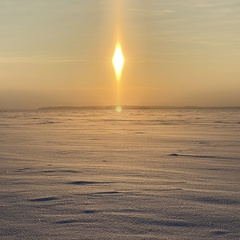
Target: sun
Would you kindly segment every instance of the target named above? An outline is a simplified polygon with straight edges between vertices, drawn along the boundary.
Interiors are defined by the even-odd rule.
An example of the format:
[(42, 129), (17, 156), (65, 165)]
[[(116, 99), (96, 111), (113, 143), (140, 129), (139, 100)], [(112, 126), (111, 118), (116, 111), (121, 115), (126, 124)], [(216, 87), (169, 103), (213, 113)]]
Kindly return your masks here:
[(121, 106), (117, 106), (116, 108), (116, 112), (121, 113), (122, 111), (122, 107)]
[(123, 67), (125, 62), (124, 56), (122, 50), (120, 43), (117, 43), (116, 46), (115, 51), (113, 56), (112, 61), (114, 67), (117, 80), (118, 81), (120, 81), (121, 76)]

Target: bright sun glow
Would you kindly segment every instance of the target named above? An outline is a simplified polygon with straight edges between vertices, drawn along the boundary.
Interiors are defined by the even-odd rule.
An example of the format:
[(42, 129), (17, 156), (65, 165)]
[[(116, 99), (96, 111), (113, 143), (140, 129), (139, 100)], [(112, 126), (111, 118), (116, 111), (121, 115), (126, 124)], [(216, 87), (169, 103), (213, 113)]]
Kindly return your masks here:
[(112, 62), (115, 70), (116, 76), (118, 81), (120, 81), (121, 75), (125, 60), (123, 55), (120, 43), (117, 43), (113, 57)]
[(117, 112), (120, 113), (122, 112), (122, 107), (121, 106), (117, 106), (116, 109)]

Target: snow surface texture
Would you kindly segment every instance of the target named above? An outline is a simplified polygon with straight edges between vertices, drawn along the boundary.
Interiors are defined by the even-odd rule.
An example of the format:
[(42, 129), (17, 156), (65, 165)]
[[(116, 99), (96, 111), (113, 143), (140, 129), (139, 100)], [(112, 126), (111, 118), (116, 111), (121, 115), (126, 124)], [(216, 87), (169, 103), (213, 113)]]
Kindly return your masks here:
[(240, 121), (240, 110), (136, 110), (128, 109), (120, 114), (110, 110), (48, 111), (24, 112), (0, 112), (0, 176), (1, 180), (0, 199), (0, 239), (145, 239), (229, 239), (240, 239)]

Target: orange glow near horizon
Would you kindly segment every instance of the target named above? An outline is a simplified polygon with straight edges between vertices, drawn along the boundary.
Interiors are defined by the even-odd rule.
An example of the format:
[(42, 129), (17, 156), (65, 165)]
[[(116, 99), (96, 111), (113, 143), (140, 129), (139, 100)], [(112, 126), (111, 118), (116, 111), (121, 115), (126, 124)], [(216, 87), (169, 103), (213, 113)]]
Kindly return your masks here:
[(125, 61), (121, 46), (119, 42), (116, 45), (115, 51), (112, 59), (112, 63), (114, 67), (116, 76), (118, 83), (120, 80), (121, 76)]

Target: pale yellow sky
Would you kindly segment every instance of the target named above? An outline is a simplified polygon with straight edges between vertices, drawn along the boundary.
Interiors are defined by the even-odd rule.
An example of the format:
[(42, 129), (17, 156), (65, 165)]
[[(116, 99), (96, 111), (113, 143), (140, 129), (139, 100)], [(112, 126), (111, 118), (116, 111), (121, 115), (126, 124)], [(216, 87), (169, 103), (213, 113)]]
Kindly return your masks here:
[(142, 0), (44, 0), (39, 1), (25, 0), (0, 0), (0, 109), (12, 109), (35, 108), (46, 106), (72, 105), (76, 106), (89, 105), (115, 105), (117, 92), (116, 88), (117, 84), (111, 60), (116, 42), (120, 39), (125, 57), (125, 64), (121, 81), (121, 104), (126, 105), (161, 105), (240, 106), (240, 2), (236, 0)]

